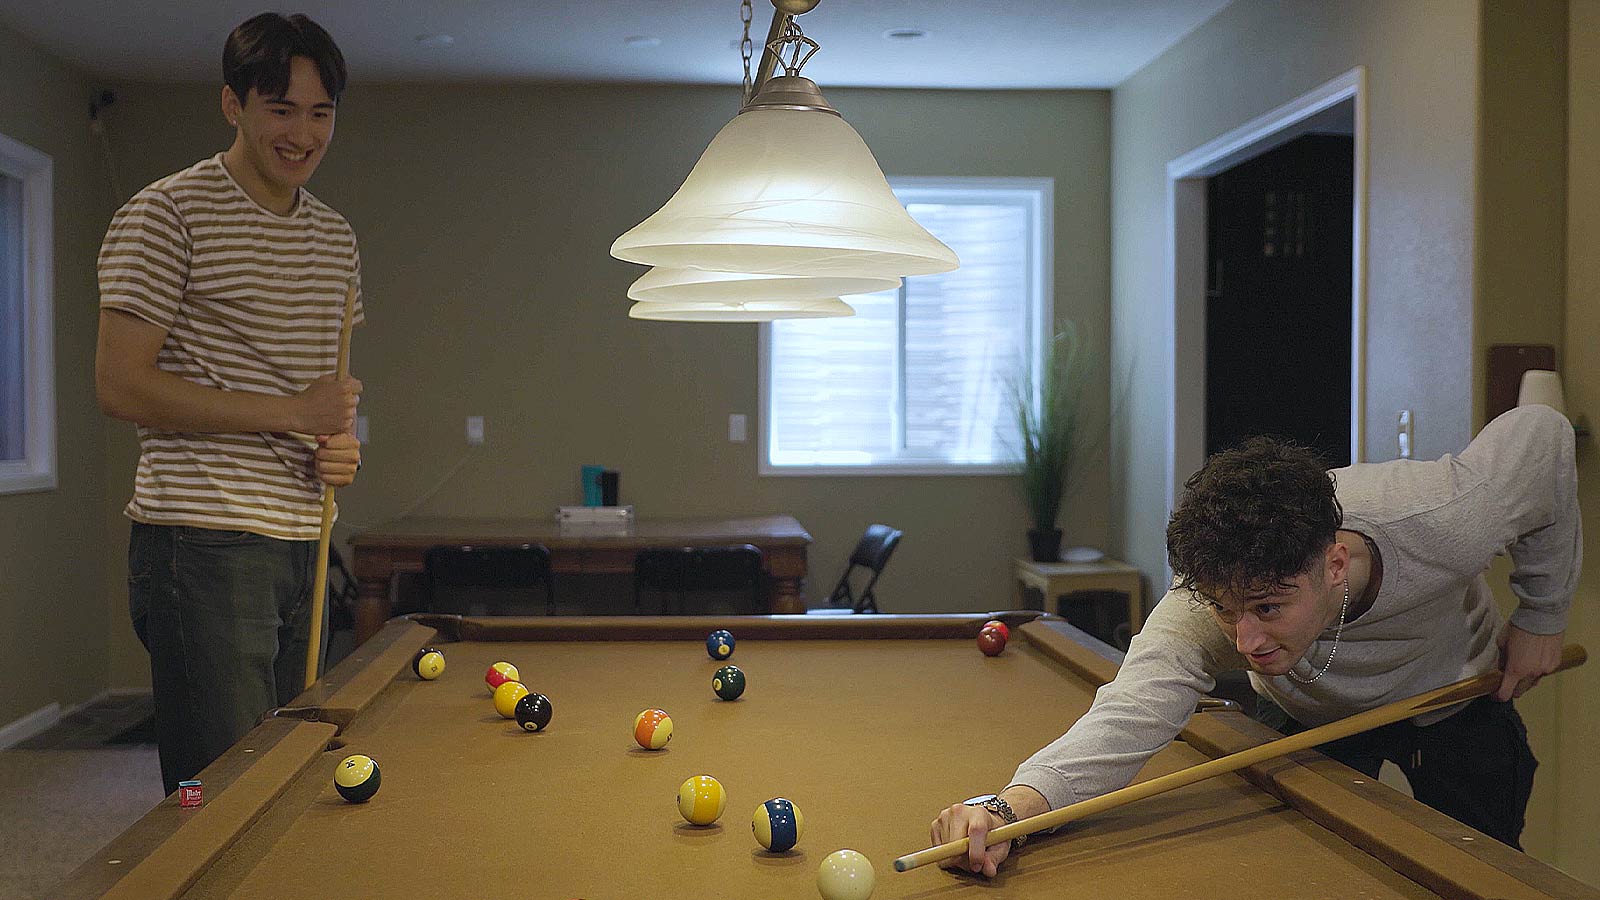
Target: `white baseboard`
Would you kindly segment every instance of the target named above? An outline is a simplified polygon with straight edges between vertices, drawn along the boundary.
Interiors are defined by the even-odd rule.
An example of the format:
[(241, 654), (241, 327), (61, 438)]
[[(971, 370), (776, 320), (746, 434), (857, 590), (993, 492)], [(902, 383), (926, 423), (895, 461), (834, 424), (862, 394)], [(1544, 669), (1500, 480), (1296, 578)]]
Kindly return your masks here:
[(60, 722), (63, 718), (60, 703), (52, 703), (47, 706), (26, 715), (0, 728), (0, 751), (9, 748), (47, 730)]
[(59, 703), (53, 703), (0, 727), (0, 750), (8, 749), (50, 729), (65, 719), (87, 707), (106, 699), (151, 695), (151, 690), (134, 688), (116, 688), (102, 691), (87, 700), (63, 710)]

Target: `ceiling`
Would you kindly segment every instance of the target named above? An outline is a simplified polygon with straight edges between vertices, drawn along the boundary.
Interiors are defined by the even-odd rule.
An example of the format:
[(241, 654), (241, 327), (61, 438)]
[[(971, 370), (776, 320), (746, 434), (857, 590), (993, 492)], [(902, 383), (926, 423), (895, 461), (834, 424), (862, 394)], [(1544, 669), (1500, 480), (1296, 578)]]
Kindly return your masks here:
[[(738, 0), (312, 0), (292, 5), (325, 26), (341, 45), (356, 81), (606, 81), (730, 84), (743, 78), (737, 47), (741, 33)], [(823, 48), (804, 71), (821, 85), (979, 89), (1113, 88), (1226, 5), (1230, 0), (826, 0), (798, 21)], [(112, 80), (219, 81), (221, 46), (231, 28), (264, 8), (258, 0), (0, 0), (0, 22), (97, 78)], [(771, 18), (770, 0), (752, 0), (757, 55)], [(889, 31), (925, 31), (919, 39), (892, 38)]]

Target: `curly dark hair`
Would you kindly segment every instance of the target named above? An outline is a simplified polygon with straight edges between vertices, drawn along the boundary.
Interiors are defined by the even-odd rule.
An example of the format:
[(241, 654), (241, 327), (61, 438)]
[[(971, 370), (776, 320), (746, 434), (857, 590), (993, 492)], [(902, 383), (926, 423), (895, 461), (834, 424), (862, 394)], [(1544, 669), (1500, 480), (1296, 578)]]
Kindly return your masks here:
[(1334, 540), (1342, 521), (1342, 510), (1335, 494), (1335, 480), (1320, 457), (1306, 447), (1271, 437), (1255, 437), (1232, 449), (1215, 454), (1185, 483), (1186, 494), (1170, 518), (1166, 536), (1169, 564), (1178, 577), (1178, 587), (1193, 590), (1199, 584), (1208, 589), (1253, 594), (1283, 586), (1310, 567)]

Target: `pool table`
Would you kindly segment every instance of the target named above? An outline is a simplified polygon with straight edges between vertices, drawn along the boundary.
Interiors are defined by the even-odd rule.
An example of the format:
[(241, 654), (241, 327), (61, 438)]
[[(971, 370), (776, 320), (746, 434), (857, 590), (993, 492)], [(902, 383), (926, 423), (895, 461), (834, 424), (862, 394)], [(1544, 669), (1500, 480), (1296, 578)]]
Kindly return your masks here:
[[(1004, 786), (1017, 762), (1055, 737), (1088, 708), (1096, 687), (1114, 675), (1117, 654), (1053, 616), (1011, 611), (1012, 641), (999, 657), (983, 656), (974, 640), (987, 615), (703, 618), (468, 618), (421, 614), (393, 620), (288, 707), (269, 717), (202, 774), (206, 803), (184, 810), (170, 797), (75, 873), (53, 897), (426, 898), (815, 898), (817, 864), (845, 846), (866, 853), (878, 871), (875, 898), (1058, 898), (1597, 897), (1599, 892), (1309, 751), (1164, 794), (1033, 840), (992, 882), (931, 867), (895, 874), (891, 859), (926, 846), (928, 822), (947, 804)], [(1237, 712), (1204, 712), (1139, 775), (1152, 778), (1273, 736)], [(527, 733), (495, 713), (482, 674), (498, 658), (517, 663), (525, 682), (552, 699), (554, 721), (541, 733)], [(753, 840), (750, 819), (758, 804), (777, 795), (793, 799), (806, 821), (796, 849), (772, 855)], [(749, 689), (735, 702), (714, 697), (704, 637), (717, 626), (732, 629)], [(695, 828), (679, 818), (675, 795), (683, 779), (703, 772), (720, 778), (729, 800), (718, 824)], [(334, 766), (352, 752), (372, 756), (381, 766), (382, 788), (367, 804), (346, 804), (332, 787)], [(664, 707), (676, 722), (673, 738), (661, 751), (644, 751), (631, 738), (636, 712)], [(436, 681), (421, 681), (409, 666), (416, 650), (432, 644), (444, 651), (448, 668)]]

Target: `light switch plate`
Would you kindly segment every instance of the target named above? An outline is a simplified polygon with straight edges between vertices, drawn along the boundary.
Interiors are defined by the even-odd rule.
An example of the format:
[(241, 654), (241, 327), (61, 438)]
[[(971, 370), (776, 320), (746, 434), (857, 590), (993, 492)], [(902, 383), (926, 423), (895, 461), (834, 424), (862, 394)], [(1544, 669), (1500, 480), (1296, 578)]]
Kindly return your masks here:
[(729, 442), (741, 443), (747, 441), (747, 417), (743, 414), (729, 414)]
[(483, 444), (485, 431), (484, 416), (469, 416), (466, 420), (466, 439), (468, 444), (474, 446)]

